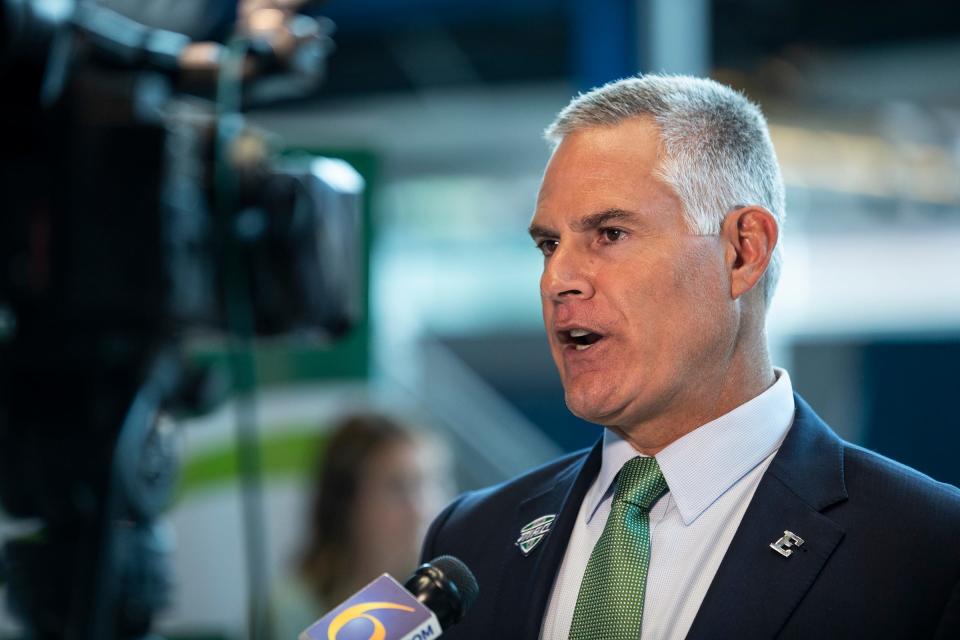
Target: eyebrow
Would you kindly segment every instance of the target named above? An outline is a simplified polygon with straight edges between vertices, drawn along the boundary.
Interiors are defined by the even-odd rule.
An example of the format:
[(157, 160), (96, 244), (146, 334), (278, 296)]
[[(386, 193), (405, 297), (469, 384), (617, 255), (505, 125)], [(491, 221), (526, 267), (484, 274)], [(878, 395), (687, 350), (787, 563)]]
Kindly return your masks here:
[[(573, 222), (571, 226), (574, 231), (579, 232), (594, 230), (602, 227), (612, 221), (628, 221), (635, 220), (639, 217), (637, 213), (627, 210), (616, 208), (612, 208), (587, 215)], [(558, 237), (559, 233), (553, 229), (532, 223), (528, 230), (532, 238)]]

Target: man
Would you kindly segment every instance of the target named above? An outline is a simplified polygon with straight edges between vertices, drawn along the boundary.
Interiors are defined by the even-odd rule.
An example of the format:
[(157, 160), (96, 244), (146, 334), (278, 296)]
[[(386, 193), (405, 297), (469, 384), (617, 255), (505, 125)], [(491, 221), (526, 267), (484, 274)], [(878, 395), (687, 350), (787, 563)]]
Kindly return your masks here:
[(763, 324), (779, 271), (778, 237), (784, 213), (783, 185), (764, 117), (745, 97), (710, 80), (652, 75), (619, 81), (575, 98), (546, 131), (555, 148), (544, 175), (530, 232), (545, 258), (540, 290), (546, 331), (571, 412), (606, 427), (602, 442), (496, 487), (462, 496), (437, 517), (424, 543), (425, 559), (446, 553), (460, 557), (477, 574), (481, 596), (451, 638), (960, 638), (960, 491), (841, 440), (793, 393), (788, 372), (771, 367)]

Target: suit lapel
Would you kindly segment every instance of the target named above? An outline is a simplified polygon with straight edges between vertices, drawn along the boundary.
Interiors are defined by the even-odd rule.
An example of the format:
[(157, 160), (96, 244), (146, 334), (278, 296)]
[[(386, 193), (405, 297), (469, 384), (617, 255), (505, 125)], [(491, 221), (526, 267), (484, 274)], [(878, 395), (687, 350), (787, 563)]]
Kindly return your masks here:
[(555, 514), (556, 518), (546, 536), (526, 556), (517, 545), (507, 551), (507, 558), (502, 572), (498, 616), (501, 631), (497, 637), (537, 638), (552, 585), (564, 555), (582, 500), (600, 470), (602, 440), (586, 456), (563, 472), (551, 485), (518, 505), (512, 527), (516, 540), (524, 526), (542, 516)]
[[(689, 631), (688, 640), (727, 637), (775, 637), (797, 605), (815, 581), (822, 568), (844, 535), (844, 531), (820, 511), (847, 498), (843, 477), (843, 444), (799, 396), (795, 396), (797, 409), (793, 426), (760, 483)], [(805, 541), (789, 558), (784, 557), (769, 547), (781, 537), (787, 529)]]

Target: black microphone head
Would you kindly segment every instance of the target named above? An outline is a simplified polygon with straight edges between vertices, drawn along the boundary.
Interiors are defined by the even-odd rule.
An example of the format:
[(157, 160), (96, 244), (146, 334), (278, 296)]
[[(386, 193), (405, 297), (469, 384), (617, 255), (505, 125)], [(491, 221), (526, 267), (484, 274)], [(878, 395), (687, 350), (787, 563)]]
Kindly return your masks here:
[(470, 608), (479, 594), (479, 586), (473, 573), (462, 561), (455, 557), (448, 555), (444, 555), (433, 559), (430, 564), (444, 573), (459, 589), (463, 603), (464, 612)]
[(478, 596), (479, 588), (476, 579), (468, 567), (460, 560), (451, 556), (441, 556), (420, 566), (406, 582), (404, 586), (423, 604), (433, 611), (443, 630), (459, 622)]

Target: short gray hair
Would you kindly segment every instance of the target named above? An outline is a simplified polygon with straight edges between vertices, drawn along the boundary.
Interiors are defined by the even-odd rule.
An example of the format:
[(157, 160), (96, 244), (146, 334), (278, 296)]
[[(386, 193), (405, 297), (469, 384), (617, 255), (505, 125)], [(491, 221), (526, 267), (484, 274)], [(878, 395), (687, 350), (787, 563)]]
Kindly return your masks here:
[[(556, 147), (568, 133), (594, 127), (615, 125), (629, 118), (650, 116), (659, 127), (664, 157), (657, 175), (673, 188), (682, 203), (689, 227), (696, 233), (706, 235), (718, 233), (726, 213), (744, 205), (760, 205), (771, 212), (781, 227), (785, 218), (784, 186), (765, 118), (758, 107), (742, 94), (713, 80), (679, 75), (645, 75), (615, 81), (576, 96), (545, 131), (545, 137)], [(761, 284), (765, 305), (769, 307), (779, 276), (782, 258), (778, 242)]]

